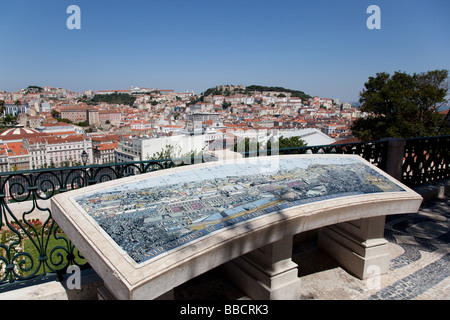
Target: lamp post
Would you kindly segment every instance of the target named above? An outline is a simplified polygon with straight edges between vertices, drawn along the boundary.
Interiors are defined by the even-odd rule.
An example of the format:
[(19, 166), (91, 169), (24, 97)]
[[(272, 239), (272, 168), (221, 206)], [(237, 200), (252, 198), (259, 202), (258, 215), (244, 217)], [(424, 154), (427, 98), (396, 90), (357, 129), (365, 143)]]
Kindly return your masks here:
[(81, 155), (82, 161), (84, 166), (86, 166), (87, 161), (88, 159), (88, 155), (85, 150), (84, 150)]
[[(81, 157), (83, 164), (84, 167), (85, 167), (88, 159), (88, 155), (84, 149), (81, 155)], [(85, 186), (87, 186), (87, 170), (88, 169), (84, 168), (83, 180), (84, 187)]]

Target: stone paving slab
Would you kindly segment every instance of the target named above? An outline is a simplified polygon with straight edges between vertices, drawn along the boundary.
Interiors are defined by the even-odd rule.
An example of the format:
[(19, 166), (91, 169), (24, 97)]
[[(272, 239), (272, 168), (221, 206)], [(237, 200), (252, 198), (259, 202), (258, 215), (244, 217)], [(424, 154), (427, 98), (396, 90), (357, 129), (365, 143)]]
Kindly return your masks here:
[[(364, 280), (359, 280), (345, 271), (332, 259), (318, 250), (316, 236), (312, 235), (306, 240), (296, 242), (293, 249), (293, 261), (299, 265), (299, 273), (301, 289), (300, 300), (450, 300), (450, 198), (432, 200), (424, 203), (417, 214), (387, 216), (386, 220), (385, 237), (388, 241), (388, 248), (392, 257), (389, 274), (374, 277)], [(175, 290), (175, 300), (189, 299), (198, 300), (228, 300), (249, 299), (242, 292), (231, 284), (221, 273), (221, 269), (217, 268), (188, 282)]]

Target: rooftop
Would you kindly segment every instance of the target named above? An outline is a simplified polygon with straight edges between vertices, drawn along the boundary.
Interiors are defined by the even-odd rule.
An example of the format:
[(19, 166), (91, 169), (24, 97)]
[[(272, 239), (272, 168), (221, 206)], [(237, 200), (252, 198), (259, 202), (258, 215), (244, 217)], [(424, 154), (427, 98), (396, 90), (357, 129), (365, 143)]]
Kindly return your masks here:
[(30, 135), (34, 135), (39, 133), (35, 130), (28, 128), (18, 127), (16, 128), (8, 129), (0, 134), (0, 138), (9, 137), (16, 137)]

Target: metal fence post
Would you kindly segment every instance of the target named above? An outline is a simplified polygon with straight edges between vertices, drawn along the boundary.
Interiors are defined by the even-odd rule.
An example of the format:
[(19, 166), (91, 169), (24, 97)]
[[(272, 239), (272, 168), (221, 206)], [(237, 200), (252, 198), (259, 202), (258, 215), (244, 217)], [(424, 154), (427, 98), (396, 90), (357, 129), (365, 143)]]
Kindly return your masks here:
[(386, 169), (386, 173), (387, 173), (396, 179), (401, 181), (402, 177), (402, 167), (405, 149), (406, 141), (405, 139), (391, 138), (386, 138), (381, 141), (388, 141), (387, 152)]

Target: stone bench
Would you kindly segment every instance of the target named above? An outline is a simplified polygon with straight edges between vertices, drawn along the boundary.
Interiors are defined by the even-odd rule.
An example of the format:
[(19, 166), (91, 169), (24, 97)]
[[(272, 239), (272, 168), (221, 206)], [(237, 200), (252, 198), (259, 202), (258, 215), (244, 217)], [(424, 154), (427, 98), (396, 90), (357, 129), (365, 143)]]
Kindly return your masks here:
[[(291, 260), (293, 235), (319, 228), (319, 247), (333, 257), (345, 270), (362, 279), (388, 272), (390, 259), (384, 234), (385, 215), (417, 212), (422, 201), (422, 197), (358, 156), (350, 155), (291, 155), (244, 159), (217, 163), (198, 164), (153, 172), (111, 181), (53, 196), (51, 203), (52, 216), (105, 283), (101, 296), (116, 299), (154, 299), (170, 296), (173, 289), (183, 283), (218, 266), (222, 266), (232, 281), (253, 299), (295, 299), (299, 298), (300, 280), (297, 276), (297, 265)], [(128, 228), (125, 232), (121, 226)]]

